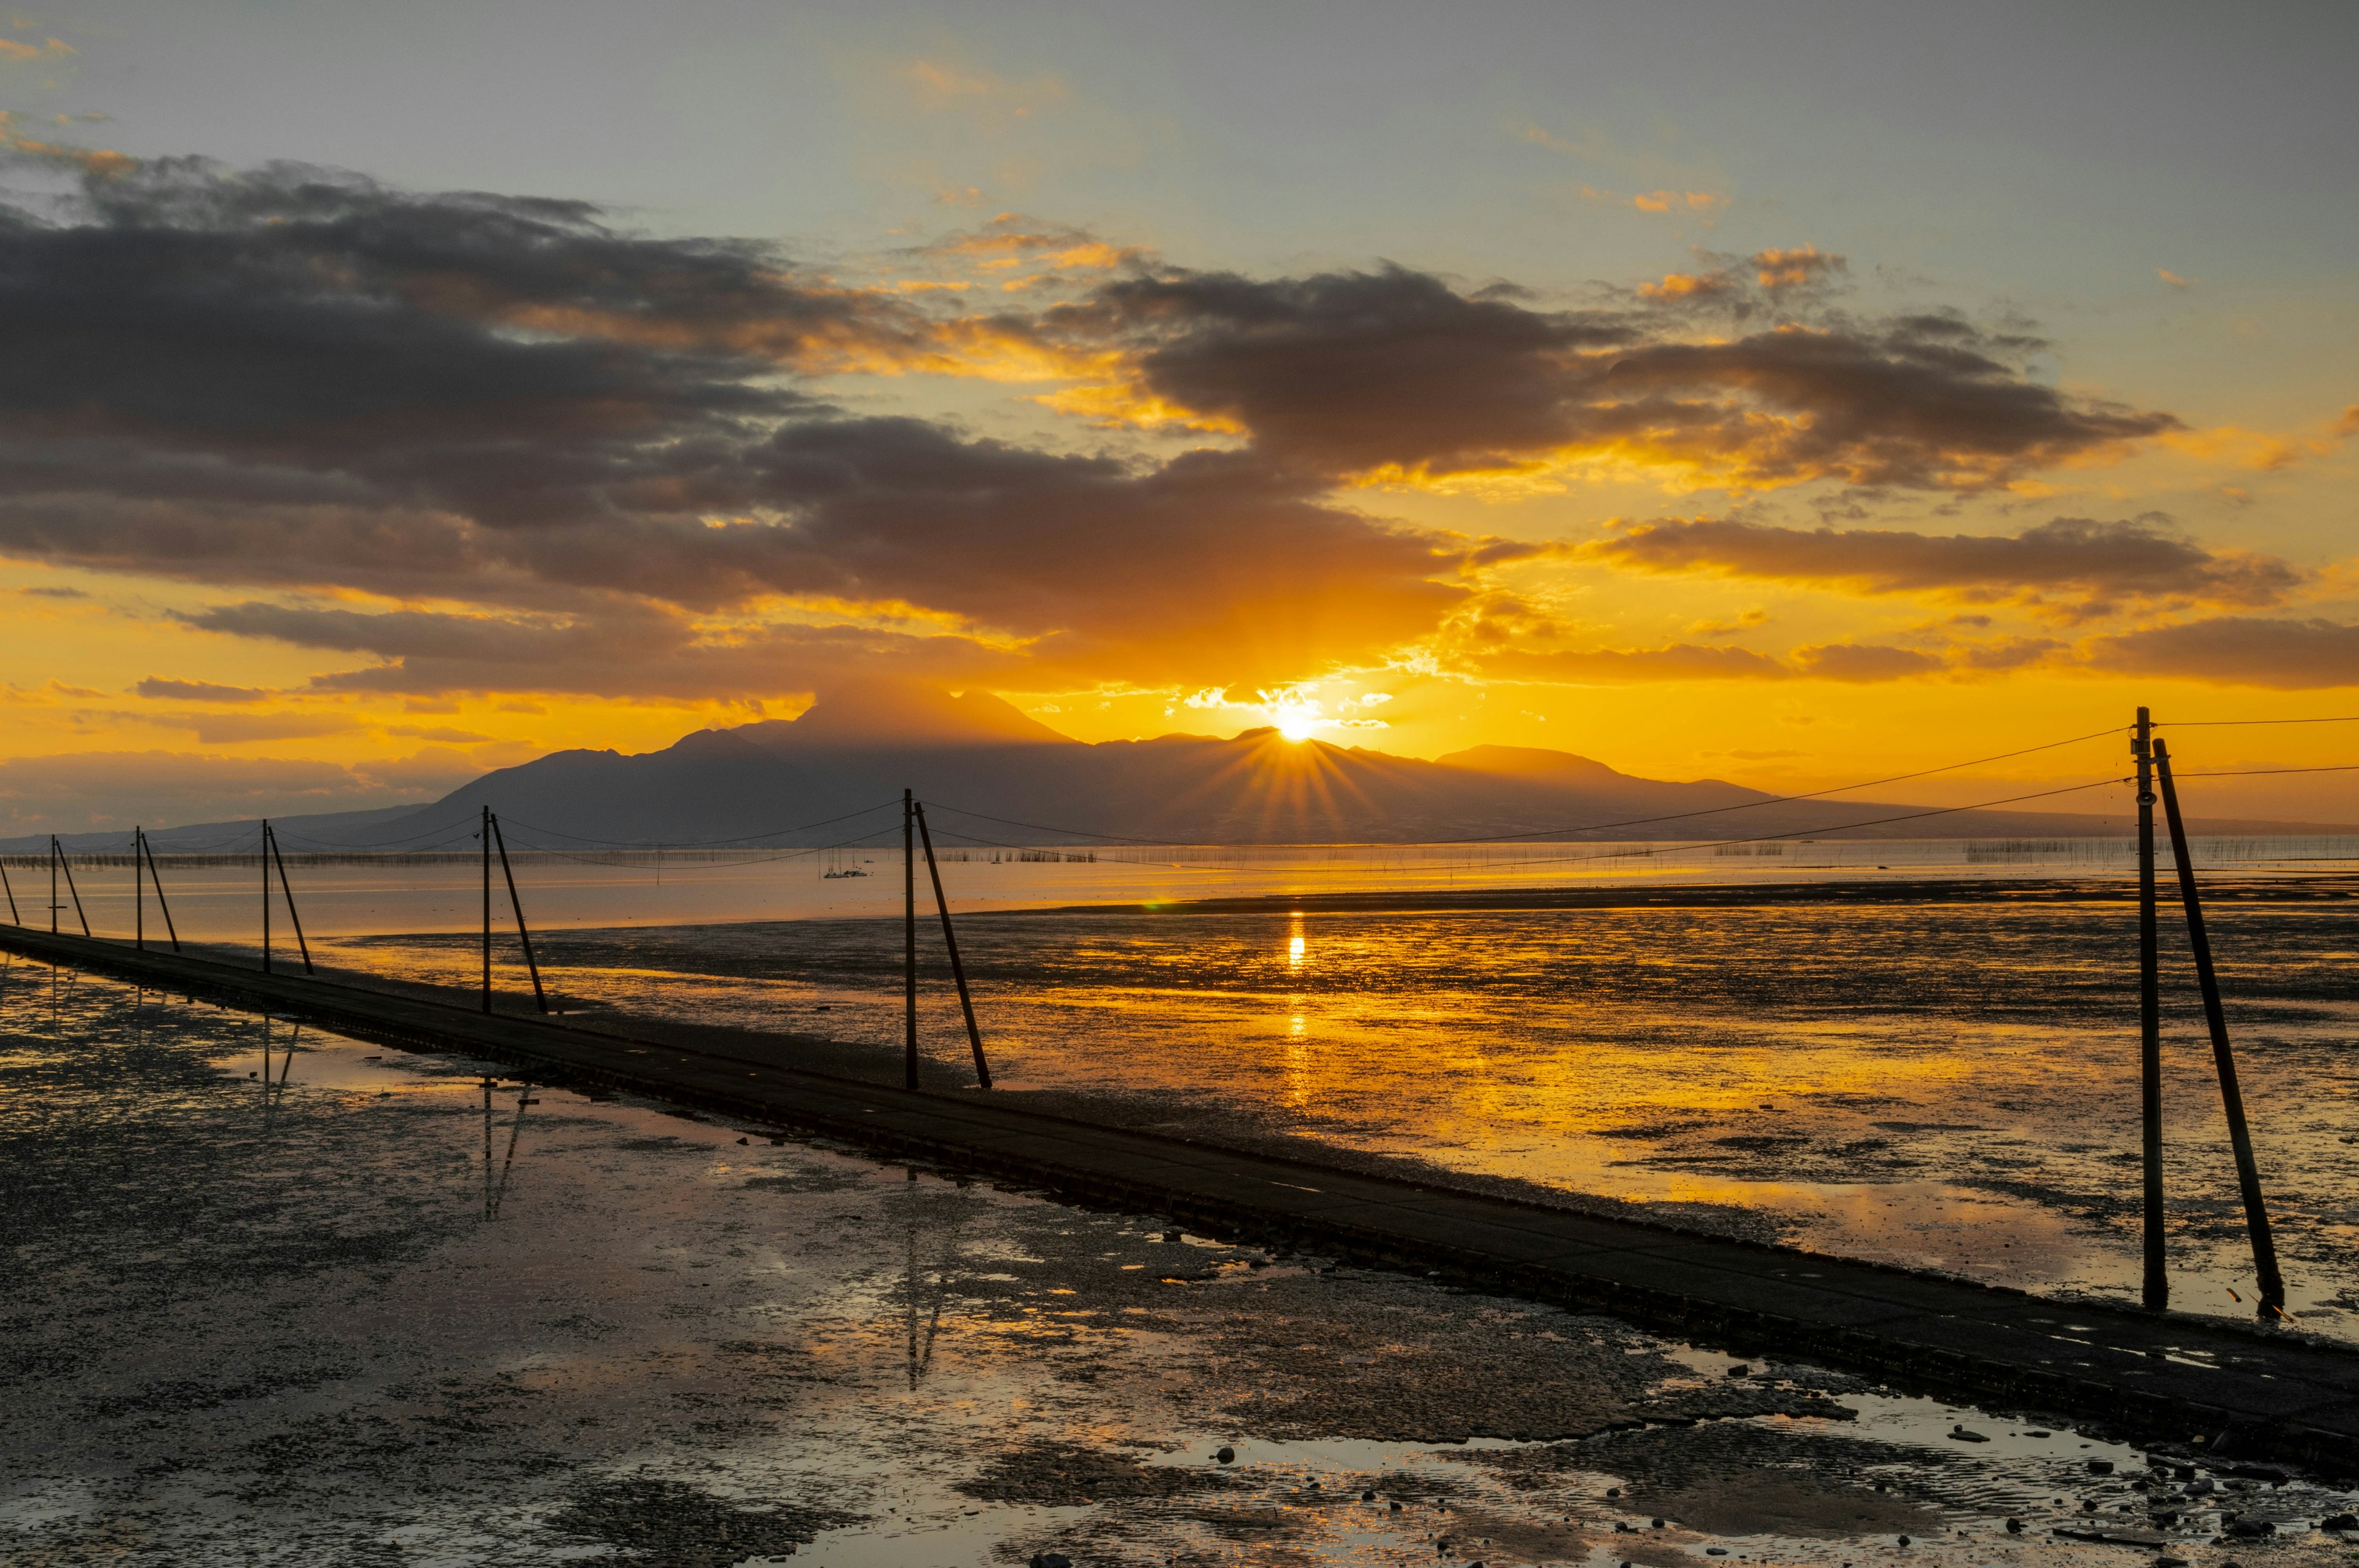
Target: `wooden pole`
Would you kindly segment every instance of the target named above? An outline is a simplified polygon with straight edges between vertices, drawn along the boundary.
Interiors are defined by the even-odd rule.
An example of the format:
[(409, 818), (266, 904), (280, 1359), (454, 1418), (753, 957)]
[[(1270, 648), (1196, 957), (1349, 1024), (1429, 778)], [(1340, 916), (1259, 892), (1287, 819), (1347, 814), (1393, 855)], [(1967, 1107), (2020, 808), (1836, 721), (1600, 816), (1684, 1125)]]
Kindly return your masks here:
[(962, 966), (929, 828), (923, 814), (922, 802), (914, 803), (916, 821), (934, 891), (951, 970), (970, 1041), (980, 1088), (991, 1088), (992, 1080)]
[(169, 914), (168, 903), (161, 886), (151, 842), (145, 840), (143, 832), (140, 845), (146, 858), (148, 873), (158, 899), (159, 910), (165, 920), (168, 935), (175, 953), (181, 950), (177, 935), (176, 926)]
[(256, 856), (261, 871), (261, 967), (264, 973), (272, 973), (271, 947), (268, 847), (269, 827), (267, 819), (264, 819), (261, 827), (262, 841)]
[(315, 973), (308, 950), (308, 943), (299, 923), (299, 915), (291, 891), (291, 886), (274, 832), (266, 827), (266, 840), (271, 860), (277, 871), (281, 891), (289, 910), (290, 923), (298, 938), (299, 950), (307, 975)]
[(49, 872), (50, 885), (49, 901), (50, 929), (51, 934), (55, 934), (57, 929), (57, 916), (60, 906), (57, 898), (57, 875), (59, 843), (57, 837), (53, 833), (50, 837), (50, 850)]
[(2154, 746), (2155, 762), (2189, 927), (2190, 941), (2214, 1055), (2218, 1081), (2233, 1149), (2263, 1307), (2272, 1309), (2283, 1306), (2285, 1292), (2241, 1095), (2237, 1075), (2191, 860), (2191, 853), (2171, 773), (2166, 743), (2158, 741)]
[(2140, 1064), (2143, 1186), (2143, 1303), (2152, 1311), (2167, 1307), (2169, 1293), (2163, 1220), (2164, 1204), (2160, 1074), (2158, 921), (2150, 713), (2147, 708), (2136, 708), (2133, 750), (2136, 762), (2139, 894)]
[(549, 1011), (509, 860), (496, 816), (493, 814), (487, 817), (509, 893), (538, 1009), (544, 1015)]
[(4, 857), (0, 857), (0, 890), (5, 890), (10, 911), (11, 923), (21, 926), (21, 918), (13, 893), (13, 884), (7, 880)]
[(80, 903), (78, 890), (71, 876), (70, 860), (65, 858), (60, 846), (59, 862), (63, 871), (70, 897), (84, 935), (87, 939), (92, 934), (83, 907)]
[(135, 949), (144, 952), (144, 888), (141, 881), (143, 869), (141, 850), (144, 840), (144, 829), (136, 824), (133, 843), (135, 908)]
[[(482, 967), (481, 1010), (487, 1015), (493, 1011), (492, 990), (491, 867), (493, 849), (490, 812), (487, 806), (482, 808), (480, 838), (482, 845)], [(486, 1169), (488, 1181), (489, 1155), (488, 1139), (489, 1091), (486, 1087)]]
[(915, 1091), (919, 1086), (919, 1058), (917, 1012), (917, 973), (914, 822), (914, 795), (911, 790), (904, 789), (905, 899), (905, 1087)]

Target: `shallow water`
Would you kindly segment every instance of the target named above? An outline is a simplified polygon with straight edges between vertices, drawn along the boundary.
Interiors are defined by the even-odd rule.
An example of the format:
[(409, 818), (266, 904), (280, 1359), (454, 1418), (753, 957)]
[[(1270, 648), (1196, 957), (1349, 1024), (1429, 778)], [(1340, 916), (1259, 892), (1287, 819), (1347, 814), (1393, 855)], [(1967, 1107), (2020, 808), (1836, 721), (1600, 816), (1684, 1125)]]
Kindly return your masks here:
[(1597, 1319), (1181, 1232), (1157, 1217), (1094, 1214), (658, 1107), (492, 1080), (465, 1060), (401, 1054), (19, 964), (0, 976), (0, 1558), (32, 1568), (72, 1563), (532, 1564), (624, 1560), (681, 1568), (794, 1562), (842, 1568), (1017, 1563), (1051, 1550), (1087, 1564), (1688, 1563), (1712, 1554), (1757, 1563), (2114, 1563), (2125, 1549), (2051, 1535), (2058, 1527), (2155, 1542), (2205, 1568), (2254, 1549), (2210, 1544), (2227, 1512), (2276, 1524), (2267, 1558), (2289, 1565), (2346, 1561), (2349, 1549), (2311, 1528), (2355, 1499), (2299, 1480), (2277, 1487), (2205, 1464), (2178, 1477), (2104, 1437), (1906, 1397), (1797, 1360), (1748, 1366)]
[[(2121, 903), (2050, 902), (1353, 914), (1014, 911), (962, 918), (960, 934), (999, 1082), (1006, 1090), (1085, 1094), (1123, 1103), (1125, 1120), (1204, 1131), (1212, 1119), (1650, 1206), (1685, 1221), (2050, 1292), (2132, 1294), (2139, 1271), (2134, 914)], [(2359, 903), (2270, 901), (2262, 891), (2214, 907), (2212, 927), (2250, 1119), (2297, 1321), (2315, 1332), (2359, 1337), (2359, 1108), (2351, 964), (2359, 944)], [(816, 1033), (889, 1049), (900, 1037), (900, 930), (895, 923), (804, 921), (549, 935), (541, 946), (549, 983), (570, 997), (649, 1015)], [(2209, 1051), (2180, 941), (2166, 934), (2166, 1106), (2173, 1303), (2187, 1310), (2248, 1315), (2257, 1292)], [(339, 962), (465, 985), (480, 955), (462, 937), (336, 943)], [(962, 1072), (963, 1028), (928, 927), (924, 1029), (940, 1082)]]

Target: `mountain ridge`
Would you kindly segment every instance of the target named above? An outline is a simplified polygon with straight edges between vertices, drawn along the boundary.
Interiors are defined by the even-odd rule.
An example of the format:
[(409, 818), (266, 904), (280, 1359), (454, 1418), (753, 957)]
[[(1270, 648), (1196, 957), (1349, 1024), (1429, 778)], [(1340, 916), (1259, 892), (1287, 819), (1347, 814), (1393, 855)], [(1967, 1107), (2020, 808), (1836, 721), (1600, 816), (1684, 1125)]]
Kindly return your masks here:
[[(512, 849), (759, 842), (799, 847), (898, 832), (897, 806), (905, 788), (927, 802), (937, 841), (1014, 844), (1410, 842), (1500, 838), (1694, 841), (1797, 835), (1862, 838), (2106, 837), (2130, 831), (2130, 814), (1950, 811), (1894, 802), (1790, 800), (1722, 780), (1665, 781), (1624, 773), (1595, 759), (1549, 749), (1482, 745), (1426, 761), (1251, 729), (1226, 739), (1181, 733), (1092, 743), (1067, 738), (992, 694), (868, 680), (830, 693), (796, 719), (691, 731), (667, 748), (639, 754), (576, 747), (490, 773), (425, 806), (273, 818), (290, 849), (415, 847), (469, 830), (484, 806), (498, 813)], [(2265, 834), (2340, 831), (2331, 825), (2199, 817), (2200, 832)], [(172, 850), (252, 826), (249, 821), (150, 830), (158, 849)], [(120, 832), (60, 836), (76, 851), (120, 849), (127, 836)], [(10, 854), (46, 850), (41, 836), (0, 842)]]

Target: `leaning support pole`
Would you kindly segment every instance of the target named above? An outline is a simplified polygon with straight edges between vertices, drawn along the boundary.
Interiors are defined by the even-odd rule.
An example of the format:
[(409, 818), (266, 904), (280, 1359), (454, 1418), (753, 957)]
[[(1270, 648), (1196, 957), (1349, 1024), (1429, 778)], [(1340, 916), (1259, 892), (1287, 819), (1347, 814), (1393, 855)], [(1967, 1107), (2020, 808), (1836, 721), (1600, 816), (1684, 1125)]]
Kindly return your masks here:
[(509, 893), (538, 1010), (546, 1015), (549, 1011), (507, 853), (497, 818), (495, 813), (487, 817)]
[(937, 903), (951, 970), (970, 1041), (980, 1088), (989, 1089), (993, 1084), (961, 958), (921, 801), (914, 803), (916, 820)]
[[(492, 904), (491, 863), (493, 851), (490, 812), (487, 806), (482, 808), (480, 838), (482, 848), (482, 960), (481, 1011), (487, 1015), (493, 1011), (491, 908)], [(486, 1162), (489, 1158), (487, 1142)]]
[(2169, 1300), (2165, 1246), (2160, 1073), (2158, 918), (2153, 806), (2155, 802), (2149, 709), (2137, 708), (2133, 752), (2136, 762), (2139, 895), (2140, 1070), (2143, 1182), (2143, 1303), (2151, 1310), (2163, 1310)]
[(85, 937), (90, 937), (92, 934), (71, 875), (70, 862), (54, 835), (51, 842), (57, 853), (59, 866), (62, 869), (71, 903)]
[(175, 952), (179, 952), (181, 948), (160, 881), (151, 843), (146, 839), (142, 832), (139, 847), (146, 860), (147, 871), (158, 898), (159, 908), (166, 924), (168, 936)]
[(905, 1088), (915, 1091), (919, 1087), (919, 1059), (917, 1010), (917, 972), (914, 824), (914, 792), (904, 789), (905, 912)]
[(272, 862), (277, 866), (281, 891), (289, 913), (290, 923), (297, 936), (306, 975), (314, 972), (286, 869), (274, 832), (266, 827), (265, 838)]
[(2268, 1309), (2281, 1308), (2286, 1297), (2243, 1104), (2237, 1075), (2191, 860), (2191, 853), (2171, 773), (2166, 742), (2157, 741), (2153, 752), (2189, 928), (2190, 946), (2195, 965), (2251, 1242), (2262, 1305)]
[(0, 857), (0, 890), (5, 890), (10, 912), (10, 923), (22, 926), (21, 919), (13, 892), (13, 884), (7, 880), (4, 857)]

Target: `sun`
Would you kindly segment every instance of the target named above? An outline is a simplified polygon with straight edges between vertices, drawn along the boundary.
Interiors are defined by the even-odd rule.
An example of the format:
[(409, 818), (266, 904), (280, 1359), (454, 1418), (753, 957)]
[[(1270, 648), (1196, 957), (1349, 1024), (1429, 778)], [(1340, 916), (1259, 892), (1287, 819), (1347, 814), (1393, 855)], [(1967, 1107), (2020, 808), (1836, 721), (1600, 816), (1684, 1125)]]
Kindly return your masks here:
[(1264, 709), (1282, 737), (1289, 742), (1300, 742), (1310, 738), (1318, 728), (1332, 722), (1323, 717), (1321, 703), (1315, 698), (1290, 692), (1264, 695)]

